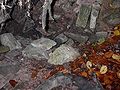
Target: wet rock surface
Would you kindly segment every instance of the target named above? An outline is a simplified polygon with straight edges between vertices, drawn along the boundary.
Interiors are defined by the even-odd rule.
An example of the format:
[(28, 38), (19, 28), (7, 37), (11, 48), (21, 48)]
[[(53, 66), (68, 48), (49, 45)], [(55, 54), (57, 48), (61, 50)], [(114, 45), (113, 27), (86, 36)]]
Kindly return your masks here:
[[(0, 3), (0, 90), (104, 90), (103, 87), (107, 90), (120, 90), (119, 73), (120, 71), (119, 64), (120, 40), (120, 0), (1, 0)], [(101, 74), (100, 70), (103, 65), (107, 66), (102, 72), (107, 70), (105, 74)]]

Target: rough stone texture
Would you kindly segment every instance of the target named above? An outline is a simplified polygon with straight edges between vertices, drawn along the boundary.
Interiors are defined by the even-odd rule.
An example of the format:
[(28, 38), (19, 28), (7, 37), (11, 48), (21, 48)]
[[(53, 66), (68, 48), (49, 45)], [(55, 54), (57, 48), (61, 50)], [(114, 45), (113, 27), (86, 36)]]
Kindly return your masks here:
[(64, 34), (59, 34), (57, 37), (56, 36), (54, 40), (59, 44), (60, 42), (61, 44), (66, 42), (68, 39)]
[(46, 81), (37, 87), (35, 90), (104, 90), (101, 86), (100, 84), (95, 84), (93, 80), (90, 80), (90, 81), (85, 78), (76, 76), (77, 77), (75, 77), (71, 75), (63, 75), (60, 73), (57, 74), (49, 79), (49, 80)]
[(100, 5), (98, 4), (93, 4), (91, 13), (90, 22), (90, 28), (94, 30), (96, 26), (96, 22), (99, 14), (100, 9)]
[(56, 42), (47, 38), (42, 38), (40, 39), (35, 40), (30, 44), (32, 45), (28, 45), (22, 52), (23, 55), (28, 57), (31, 58), (39, 59), (42, 58), (48, 59), (48, 54), (47, 50), (48, 50), (57, 44), (56, 43)]
[(3, 34), (0, 36), (1, 44), (5, 46), (7, 46), (11, 49), (9, 50), (20, 49), (22, 48), (21, 45), (15, 38), (11, 33), (7, 33)]
[(120, 8), (120, 0), (111, 0), (111, 7), (116, 8)]
[(34, 47), (44, 48), (42, 49), (46, 50), (50, 50), (49, 49), (56, 45), (56, 42), (50, 39), (46, 38), (41, 38), (36, 40), (35, 40), (30, 44)]
[(10, 81), (8, 80), (11, 80), (12, 79), (14, 75), (11, 73), (9, 74), (4, 77), (4, 76), (0, 74), (0, 90), (6, 90), (2, 87)]
[(76, 21), (76, 25), (77, 27), (81, 27), (85, 28), (87, 24), (88, 20), (91, 10), (91, 6), (85, 5), (81, 5), (79, 13)]
[[(65, 87), (66, 87), (67, 84), (70, 84), (68, 85), (72, 84), (72, 81), (69, 77), (65, 76), (61, 76), (63, 75), (59, 76), (58, 76), (54, 78), (52, 78), (43, 83), (42, 85), (38, 86), (39, 87), (35, 90), (51, 90), (55, 88), (57, 88), (55, 89), (59, 88), (60, 85), (62, 87), (60, 88)], [(74, 90), (71, 88), (70, 88), (70, 89)], [(77, 90), (76, 88), (75, 90)], [(68, 90), (68, 89), (67, 88), (67, 90)]]
[(119, 24), (120, 22), (120, 11), (118, 10), (119, 11), (115, 11), (109, 15), (104, 18), (104, 21), (110, 25), (114, 25), (112, 26)]
[(14, 74), (19, 71), (20, 67), (18, 63), (14, 64), (9, 64), (11, 65), (7, 64), (0, 64), (0, 74), (4, 76), (6, 76), (6, 75), (11, 73)]
[(65, 35), (78, 42), (81, 44), (86, 44), (84, 43), (88, 40), (88, 36), (84, 36), (80, 34), (69, 33), (65, 33)]
[(50, 53), (49, 57), (50, 55), (50, 57), (48, 61), (50, 64), (58, 65), (62, 65), (64, 63), (75, 60), (80, 54), (76, 51), (78, 50), (76, 50), (70, 46), (64, 44), (62, 45), (56, 49), (53, 53)]

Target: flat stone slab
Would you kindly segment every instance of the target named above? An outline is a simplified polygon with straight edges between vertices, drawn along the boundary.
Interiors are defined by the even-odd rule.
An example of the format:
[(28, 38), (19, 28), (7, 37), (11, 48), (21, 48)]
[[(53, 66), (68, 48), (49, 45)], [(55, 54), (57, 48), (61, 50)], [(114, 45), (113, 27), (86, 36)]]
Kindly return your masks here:
[(81, 27), (85, 28), (87, 24), (89, 16), (90, 16), (91, 9), (91, 5), (84, 5), (82, 4), (80, 8), (78, 16), (76, 21), (76, 25), (77, 27)]
[(7, 46), (11, 49), (9, 50), (20, 49), (22, 48), (20, 43), (16, 40), (12, 33), (5, 33), (1, 35), (0, 36), (1, 44), (5, 46)]
[(50, 64), (59, 65), (61, 65), (67, 62), (75, 60), (79, 55), (80, 55), (78, 51), (71, 47), (71, 46), (63, 44), (64, 45), (62, 45), (56, 49), (53, 53), (50, 53), (49, 57), (50, 55), (50, 57), (48, 61)]
[(56, 45), (56, 42), (50, 39), (46, 38), (43, 38), (35, 40), (22, 51), (23, 56), (30, 58), (41, 59), (41, 58), (48, 59), (49, 58), (47, 50), (51, 49), (52, 47)]

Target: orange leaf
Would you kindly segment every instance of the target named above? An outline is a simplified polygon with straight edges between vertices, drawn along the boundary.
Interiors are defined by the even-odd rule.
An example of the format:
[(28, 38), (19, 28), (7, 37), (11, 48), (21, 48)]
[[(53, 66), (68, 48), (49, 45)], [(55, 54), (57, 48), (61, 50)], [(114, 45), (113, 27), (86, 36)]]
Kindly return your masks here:
[(109, 51), (107, 52), (103, 55), (107, 58), (111, 58), (113, 54), (113, 51)]
[(81, 72), (81, 76), (88, 77), (88, 74), (85, 72)]
[(31, 78), (33, 78), (33, 79), (37, 76), (38, 72), (38, 70), (34, 69), (32, 71)]

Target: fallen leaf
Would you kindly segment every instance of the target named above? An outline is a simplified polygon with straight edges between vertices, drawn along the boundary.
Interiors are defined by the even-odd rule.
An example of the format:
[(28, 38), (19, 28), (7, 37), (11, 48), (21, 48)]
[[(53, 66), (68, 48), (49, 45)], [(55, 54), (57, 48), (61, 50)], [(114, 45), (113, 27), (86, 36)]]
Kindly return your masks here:
[(109, 51), (107, 52), (103, 55), (107, 58), (111, 58), (113, 54), (113, 51)]
[(38, 72), (38, 70), (34, 69), (32, 71), (31, 78), (33, 78), (33, 79), (37, 76)]
[(86, 77), (88, 77), (88, 74), (85, 72), (81, 72), (81, 76)]
[(115, 36), (119, 36), (120, 35), (120, 31), (119, 30), (115, 30), (114, 33)]
[(105, 85), (109, 85), (112, 84), (113, 80), (112, 81), (112, 76), (106, 76), (105, 74), (104, 79), (104, 81)]
[(113, 53), (112, 58), (116, 60), (120, 60), (120, 55), (114, 54)]
[(117, 72), (117, 76), (120, 80), (120, 71)]
[(14, 80), (10, 80), (9, 82), (12, 87), (15, 87), (18, 82)]
[(107, 66), (103, 65), (102, 66), (100, 69), (100, 74), (105, 74), (108, 70)]
[(90, 69), (92, 66), (92, 62), (88, 61), (86, 63), (87, 68)]

